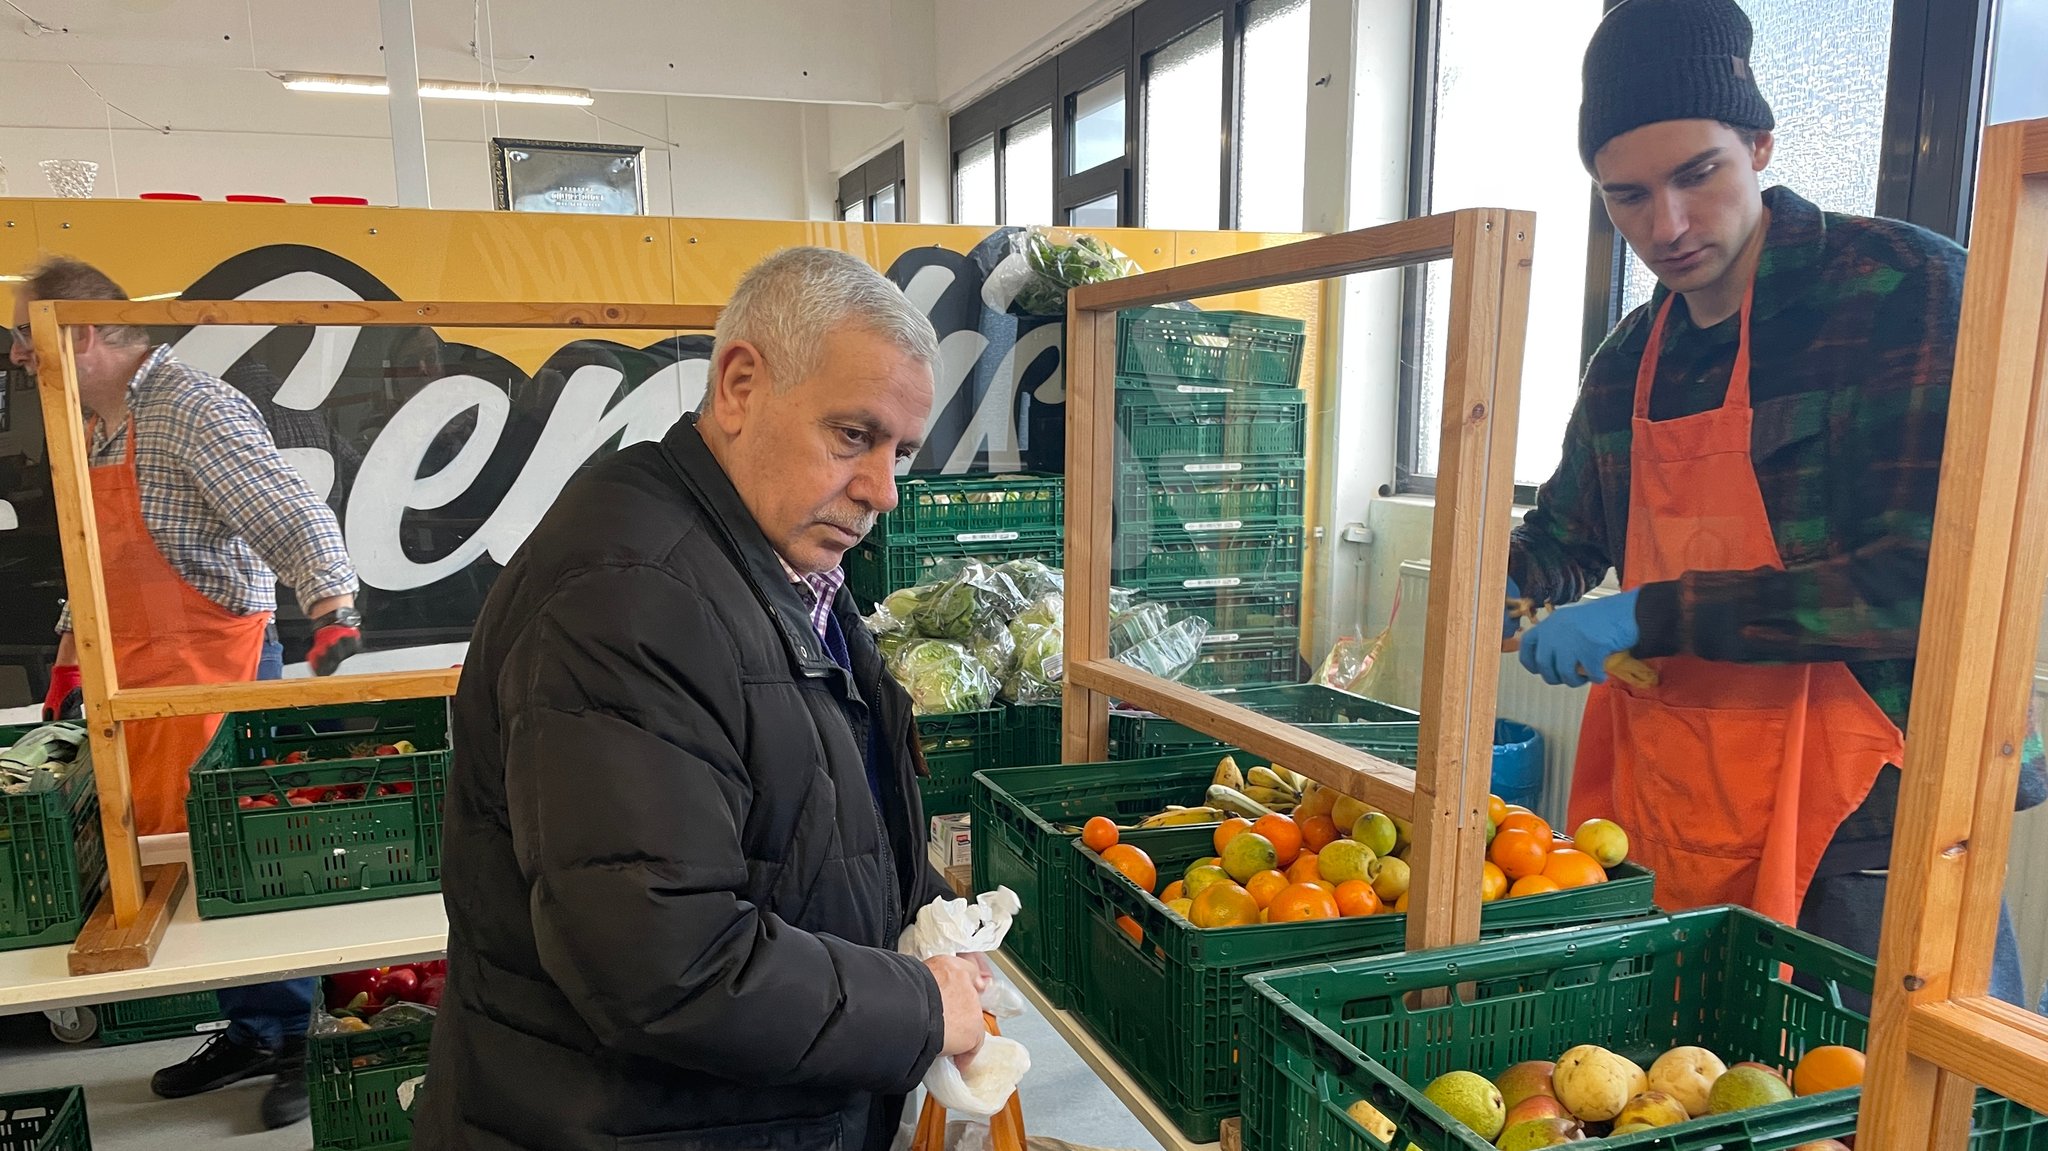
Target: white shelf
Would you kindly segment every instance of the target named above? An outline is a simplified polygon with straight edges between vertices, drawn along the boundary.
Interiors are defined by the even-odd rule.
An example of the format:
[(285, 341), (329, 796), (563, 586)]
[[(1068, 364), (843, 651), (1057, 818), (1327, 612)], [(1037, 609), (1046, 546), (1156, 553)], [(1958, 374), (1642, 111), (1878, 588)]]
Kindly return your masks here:
[(1095, 1038), (1068, 1012), (1053, 1007), (1028, 976), (1021, 971), (1006, 953), (999, 950), (990, 955), (995, 964), (1016, 986), (1061, 1037), (1167, 1151), (1219, 1151), (1220, 1143), (1192, 1143), (1163, 1112), (1149, 1094)]
[[(213, 920), (199, 919), (193, 888), (187, 883), (152, 965), (138, 970), (72, 977), (66, 963), (71, 944), (0, 952), (0, 1014), (21, 1013), (365, 968), (437, 957), (446, 951), (447, 921), (439, 893)], [(145, 864), (190, 859), (185, 835), (144, 837), (141, 849)]]

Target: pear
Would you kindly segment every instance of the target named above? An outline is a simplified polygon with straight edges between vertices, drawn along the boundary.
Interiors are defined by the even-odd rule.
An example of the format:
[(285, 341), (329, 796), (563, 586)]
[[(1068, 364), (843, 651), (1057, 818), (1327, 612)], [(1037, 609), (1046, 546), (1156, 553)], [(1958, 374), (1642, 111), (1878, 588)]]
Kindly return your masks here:
[(1646, 1072), (1630, 1060), (1596, 1045), (1583, 1045), (1566, 1052), (1558, 1061), (1553, 1077), (1557, 1098), (1579, 1119), (1586, 1122), (1603, 1122), (1613, 1120), (1631, 1098), (1648, 1089)]
[(1716, 1080), (1709, 1093), (1708, 1108), (1712, 1114), (1723, 1114), (1759, 1107), (1795, 1098), (1790, 1085), (1771, 1069), (1750, 1065), (1738, 1065)]
[(1502, 1134), (1497, 1145), (1501, 1151), (1534, 1151), (1562, 1144), (1581, 1141), (1585, 1138), (1582, 1125), (1578, 1121), (1568, 1118), (1546, 1118), (1526, 1121), (1508, 1129)]
[(1648, 1072), (1649, 1090), (1665, 1093), (1677, 1100), (1692, 1117), (1707, 1114), (1707, 1098), (1712, 1085), (1728, 1069), (1719, 1057), (1705, 1048), (1696, 1046), (1681, 1046), (1666, 1052), (1653, 1063)]
[(1454, 1071), (1439, 1077), (1427, 1086), (1423, 1093), (1426, 1098), (1483, 1139), (1491, 1141), (1502, 1133), (1505, 1111), (1500, 1091), (1484, 1077), (1470, 1071)]
[(1665, 1127), (1685, 1122), (1690, 1118), (1688, 1111), (1677, 1099), (1663, 1092), (1647, 1091), (1636, 1095), (1627, 1102), (1615, 1119), (1616, 1127), (1639, 1125), (1646, 1128)]

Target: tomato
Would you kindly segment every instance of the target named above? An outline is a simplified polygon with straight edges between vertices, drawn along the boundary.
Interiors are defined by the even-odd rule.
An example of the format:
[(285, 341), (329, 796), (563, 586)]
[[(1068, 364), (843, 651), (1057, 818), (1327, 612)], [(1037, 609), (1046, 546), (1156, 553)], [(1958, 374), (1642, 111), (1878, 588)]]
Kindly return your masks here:
[(411, 966), (398, 966), (393, 968), (379, 980), (376, 990), (377, 994), (387, 999), (398, 1000), (410, 1000), (415, 998), (420, 985), (420, 976)]

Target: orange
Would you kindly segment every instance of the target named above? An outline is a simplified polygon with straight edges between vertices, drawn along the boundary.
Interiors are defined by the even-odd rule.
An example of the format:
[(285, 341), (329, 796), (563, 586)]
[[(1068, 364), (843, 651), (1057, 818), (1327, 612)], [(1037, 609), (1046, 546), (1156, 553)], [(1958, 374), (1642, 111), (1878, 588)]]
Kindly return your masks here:
[(1082, 840), (1085, 846), (1099, 854), (1118, 843), (1119, 839), (1119, 830), (1114, 821), (1105, 816), (1098, 816), (1090, 818), (1083, 827)]
[(1185, 880), (1175, 880), (1167, 885), (1158, 897), (1162, 903), (1172, 903), (1175, 899), (1185, 898)]
[(1227, 844), (1238, 835), (1251, 829), (1252, 822), (1242, 817), (1231, 817), (1218, 825), (1213, 835), (1213, 846), (1218, 856), (1222, 855)]
[(1246, 889), (1254, 898), (1261, 908), (1269, 907), (1275, 897), (1292, 883), (1285, 874), (1278, 870), (1266, 870), (1253, 875), (1244, 885)]
[(1382, 907), (1381, 901), (1369, 883), (1361, 880), (1351, 880), (1338, 885), (1335, 898), (1340, 915), (1344, 917), (1368, 916), (1377, 913)]
[(1552, 829), (1545, 820), (1533, 813), (1525, 812), (1510, 812), (1505, 819), (1497, 821), (1498, 831), (1503, 833), (1513, 830), (1527, 830), (1548, 849), (1554, 838)]
[(1116, 921), (1117, 926), (1136, 943), (1142, 943), (1143, 937), (1143, 931), (1139, 924), (1132, 918), (1128, 916), (1119, 916)]
[(1133, 845), (1117, 843), (1100, 853), (1104, 862), (1117, 869), (1148, 894), (1157, 889), (1157, 873), (1153, 862), (1143, 850)]
[(1510, 898), (1554, 892), (1562, 889), (1556, 881), (1540, 874), (1533, 874), (1516, 880), (1507, 893)]
[(1500, 824), (1508, 815), (1508, 805), (1497, 795), (1489, 794), (1487, 798), (1489, 818), (1496, 825)]
[(1548, 839), (1539, 839), (1528, 830), (1503, 830), (1496, 837), (1488, 855), (1510, 881), (1541, 874), (1548, 855)]
[(1410, 904), (1410, 892), (1404, 892), (1396, 901), (1391, 910), (1395, 913), (1405, 914), (1409, 910)]
[(1320, 889), (1328, 893), (1334, 898), (1337, 885), (1320, 878), (1297, 881), (1295, 885), (1312, 887)]
[(1333, 919), (1338, 917), (1339, 909), (1335, 894), (1319, 884), (1297, 883), (1288, 887), (1274, 898), (1268, 909), (1270, 922), (1291, 922), (1304, 920)]
[(1340, 839), (1341, 835), (1332, 818), (1327, 815), (1317, 815), (1301, 821), (1304, 849), (1310, 852), (1319, 852), (1330, 843)]
[(1194, 901), (1190, 911), (1189, 921), (1199, 928), (1214, 928), (1244, 925), (1257, 922), (1261, 910), (1256, 901), (1245, 889), (1232, 882), (1218, 882), (1205, 889)]
[(1860, 1085), (1864, 1079), (1865, 1054), (1851, 1047), (1830, 1045), (1813, 1048), (1802, 1057), (1794, 1069), (1791, 1080), (1796, 1095), (1805, 1096)]
[(1304, 882), (1320, 879), (1320, 872), (1317, 865), (1317, 856), (1310, 852), (1303, 852), (1285, 869), (1287, 877), (1294, 882)]
[(1490, 861), (1485, 861), (1482, 866), (1483, 877), (1482, 892), (1482, 902), (1490, 902), (1500, 899), (1508, 890), (1508, 881), (1506, 875), (1499, 866)]
[(1566, 889), (1586, 886), (1606, 882), (1606, 872), (1593, 857), (1574, 848), (1560, 847), (1549, 854), (1541, 874)]
[(1271, 812), (1255, 821), (1252, 827), (1253, 832), (1261, 835), (1274, 844), (1280, 868), (1288, 866), (1300, 855), (1304, 840), (1304, 835), (1299, 825), (1289, 816)]

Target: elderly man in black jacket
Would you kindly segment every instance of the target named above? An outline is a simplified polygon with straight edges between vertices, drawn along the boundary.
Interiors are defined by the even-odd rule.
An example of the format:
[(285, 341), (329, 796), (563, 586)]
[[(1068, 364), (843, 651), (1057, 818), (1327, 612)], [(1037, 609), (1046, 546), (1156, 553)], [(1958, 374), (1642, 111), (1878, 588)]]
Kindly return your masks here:
[(570, 485), (496, 583), (475, 630), (454, 709), (456, 755), (445, 806), (444, 875), (450, 968), (414, 1137), (419, 1149), (881, 1151), (930, 1062), (979, 1047), (982, 968), (956, 956), (920, 962), (894, 951), (900, 930), (943, 886), (925, 860), (917, 743), (908, 699), (888, 675), (843, 586), (840, 559), (896, 501), (893, 469), (916, 451), (932, 403), (936, 334), (896, 287), (852, 256), (805, 247), (774, 255), (745, 276), (719, 321), (704, 404), (659, 441), (622, 449)]

